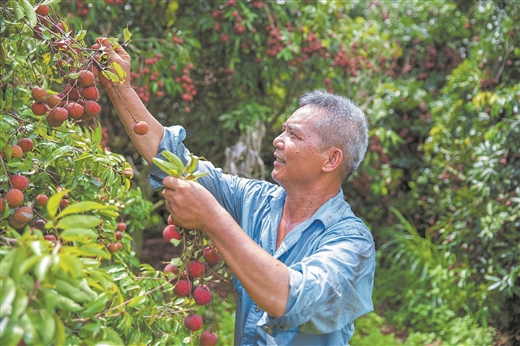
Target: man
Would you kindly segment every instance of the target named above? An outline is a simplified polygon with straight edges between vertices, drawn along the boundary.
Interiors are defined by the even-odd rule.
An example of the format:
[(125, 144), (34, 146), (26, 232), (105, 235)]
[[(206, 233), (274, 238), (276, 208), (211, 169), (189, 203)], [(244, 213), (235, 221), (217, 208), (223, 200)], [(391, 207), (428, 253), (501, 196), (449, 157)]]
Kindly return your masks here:
[[(368, 128), (366, 118), (362, 111), (347, 99), (321, 91), (306, 93), (300, 100), (301, 107), (288, 118), (279, 136), (273, 140), (275, 161), (272, 176), (279, 185), (227, 175), (207, 161), (200, 162), (197, 170), (211, 173), (199, 180), (200, 184), (167, 176), (155, 166), (151, 167), (152, 186), (159, 187), (164, 186), (163, 196), (174, 222), (182, 227), (201, 230), (211, 239), (235, 277), (235, 287), (238, 297), (235, 330), (235, 345), (347, 345), (354, 332), (353, 320), (373, 309), (371, 298), (375, 264), (375, 251), (372, 236), (362, 221), (354, 215), (344, 199), (340, 184), (356, 169), (363, 158), (368, 144)], [(136, 148), (148, 163), (165, 149), (174, 153), (186, 162), (190, 154), (182, 142), (186, 135), (181, 126), (165, 128), (149, 113), (127, 81), (122, 85), (114, 85), (101, 76), (100, 81), (112, 101)], [(129, 76), (130, 56), (120, 47), (112, 50), (107, 39), (98, 39), (107, 51), (110, 61), (119, 63)], [(132, 130), (134, 122), (145, 120), (151, 129), (145, 136), (138, 136)]]

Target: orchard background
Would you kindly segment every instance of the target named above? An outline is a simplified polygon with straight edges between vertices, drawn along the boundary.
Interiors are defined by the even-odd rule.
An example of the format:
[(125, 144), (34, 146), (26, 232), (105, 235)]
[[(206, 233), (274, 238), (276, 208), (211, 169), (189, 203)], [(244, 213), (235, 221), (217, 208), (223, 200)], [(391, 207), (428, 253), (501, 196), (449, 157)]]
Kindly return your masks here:
[[(0, 333), (3, 345), (124, 344), (196, 344), (206, 328), (218, 334), (219, 344), (232, 344), (233, 297), (229, 295), (229, 276), (223, 263), (207, 264), (202, 250), (211, 245), (198, 231), (181, 230), (181, 237), (167, 243), (162, 234), (169, 222), (160, 194), (150, 188), (147, 166), (133, 147), (104, 92), (91, 96), (78, 80), (80, 70), (92, 70), (95, 38), (102, 36), (117, 39), (133, 57), (132, 76), (112, 75), (114, 82), (129, 76), (141, 99), (163, 125), (182, 124), (188, 132), (187, 147), (234, 174), (268, 180), (273, 160), (271, 141), (280, 130), (282, 122), (297, 108), (297, 98), (308, 89), (324, 88), (349, 97), (366, 110), (371, 126), (369, 152), (359, 171), (344, 184), (345, 198), (374, 233), (378, 254), (374, 296), (376, 311), (358, 320), (352, 345), (512, 345), (520, 343), (520, 13), (518, 1), (446, 1), (276, 2), (256, 0), (198, 1), (49, 1), (11, 0), (0, 3), (0, 124), (1, 128), (0, 235), (1, 280)], [(67, 84), (79, 88), (78, 103), (92, 101), (100, 104), (100, 114), (57, 121), (47, 113), (60, 105), (48, 106), (40, 116), (31, 90), (40, 86), (50, 95), (64, 93)], [(173, 291), (180, 279), (211, 288), (213, 299), (208, 305), (199, 305), (191, 291), (185, 297)], [(205, 264), (205, 274), (199, 278), (183, 273), (192, 257)], [(192, 332), (184, 325), (185, 317), (196, 313), (203, 317), (203, 328)], [(8, 191), (22, 186), (22, 203), (8, 203)], [(35, 12), (42, 3), (51, 10), (44, 16)]]

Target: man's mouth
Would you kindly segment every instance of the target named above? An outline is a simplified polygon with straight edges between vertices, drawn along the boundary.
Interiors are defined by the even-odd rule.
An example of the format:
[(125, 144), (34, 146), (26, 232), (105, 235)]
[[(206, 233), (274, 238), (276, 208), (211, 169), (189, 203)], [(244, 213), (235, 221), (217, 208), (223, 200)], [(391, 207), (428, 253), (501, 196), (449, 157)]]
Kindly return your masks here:
[(274, 153), (275, 158), (275, 162), (284, 163), (286, 162), (280, 158), (280, 157), (275, 154)]

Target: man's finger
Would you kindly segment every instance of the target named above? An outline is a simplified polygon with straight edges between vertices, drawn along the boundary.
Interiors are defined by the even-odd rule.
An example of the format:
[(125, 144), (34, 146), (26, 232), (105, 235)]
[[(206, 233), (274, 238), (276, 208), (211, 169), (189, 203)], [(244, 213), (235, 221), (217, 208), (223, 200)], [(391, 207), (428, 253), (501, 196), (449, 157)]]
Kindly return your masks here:
[(171, 177), (172, 176), (168, 176), (163, 179), (163, 185), (167, 188), (173, 190), (176, 188), (177, 184), (177, 178)]

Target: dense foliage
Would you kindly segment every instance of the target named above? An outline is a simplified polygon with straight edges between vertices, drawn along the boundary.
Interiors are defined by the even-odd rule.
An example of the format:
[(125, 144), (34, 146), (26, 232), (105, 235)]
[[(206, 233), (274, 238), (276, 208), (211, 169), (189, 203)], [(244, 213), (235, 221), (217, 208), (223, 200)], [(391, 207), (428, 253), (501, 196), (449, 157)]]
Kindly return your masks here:
[[(188, 130), (187, 147), (224, 167), (240, 166), (242, 174), (265, 178), (273, 159), (271, 140), (280, 130), (280, 125), (297, 107), (297, 98), (308, 89), (324, 88), (349, 97), (365, 109), (371, 124), (371, 146), (362, 167), (344, 185), (344, 194), (356, 213), (368, 223), (376, 238), (379, 259), (375, 295), (377, 308), (391, 325), (426, 333), (410, 335), (409, 345), (443, 340), (447, 344), (475, 344), (491, 338), (490, 325), (506, 335), (514, 335), (520, 323), (520, 238), (520, 150), (520, 8), (514, 0), (494, 1), (320, 2), (308, 1), (279, 3), (254, 0), (143, 2), (109, 0), (88, 2), (80, 1), (51, 4), (51, 13), (62, 18), (85, 47), (93, 43), (98, 36), (117, 37), (124, 43), (123, 31), (127, 26), (133, 38), (124, 46), (133, 58), (132, 84), (151, 111), (164, 125), (181, 124)], [(58, 52), (47, 42), (57, 34), (33, 38), (32, 0), (12, 0), (2, 5), (1, 48), (2, 76), (0, 102), (3, 148), (26, 136), (34, 140), (35, 149), (14, 160), (8, 149), (4, 155), (2, 189), (8, 190), (7, 176), (20, 173), (31, 177), (31, 189), (25, 193), (27, 203), (43, 190), (58, 196), (63, 188), (76, 209), (34, 209), (49, 221), (44, 233), (54, 231), (62, 218), (86, 214), (104, 222), (83, 226), (92, 237), (63, 239), (97, 250), (95, 255), (43, 242), (41, 230), (14, 230), (7, 222), (11, 209), (7, 207), (0, 225), (3, 239), (17, 239), (17, 244), (2, 242), (2, 291), (24, 300), (28, 319), (34, 321), (36, 312), (29, 312), (37, 300), (50, 312), (57, 302), (36, 295), (57, 290), (55, 272), (63, 260), (47, 271), (47, 258), (74, 257), (69, 263), (81, 263), (76, 272), (61, 271), (78, 286), (84, 277), (92, 291), (90, 301), (74, 301), (82, 307), (95, 301), (104, 306), (91, 315), (66, 309), (65, 317), (54, 317), (55, 325), (70, 328), (70, 337), (110, 338), (114, 329), (126, 344), (134, 337), (147, 344), (164, 336), (174, 338), (185, 305), (164, 301), (172, 316), (167, 317), (152, 309), (149, 298), (135, 303), (142, 314), (119, 311), (118, 305), (165, 284), (164, 275), (141, 263), (129, 247), (133, 236), (145, 230), (158, 233), (164, 225), (164, 212), (150, 188), (147, 179), (147, 168), (131, 145), (107, 99), (101, 94), (102, 113), (89, 123), (67, 123), (55, 129), (31, 112), (31, 88), (37, 85), (52, 89), (65, 78), (57, 73)], [(110, 255), (102, 245), (113, 236), (117, 222), (124, 220), (135, 233), (125, 232), (123, 251)], [(160, 316), (170, 327), (151, 321), (148, 326), (141, 325), (149, 312)], [(93, 288), (93, 272), (102, 272), (108, 285)], [(123, 171), (130, 166), (135, 173), (132, 186)], [(157, 302), (164, 298), (159, 289), (151, 293)], [(380, 325), (382, 321), (370, 315), (370, 325)], [(141, 336), (131, 335), (127, 330), (138, 330)], [(103, 318), (77, 324), (94, 316)], [(106, 257), (105, 261), (93, 260), (92, 256)], [(13, 335), (20, 335), (20, 329), (12, 328)]]

